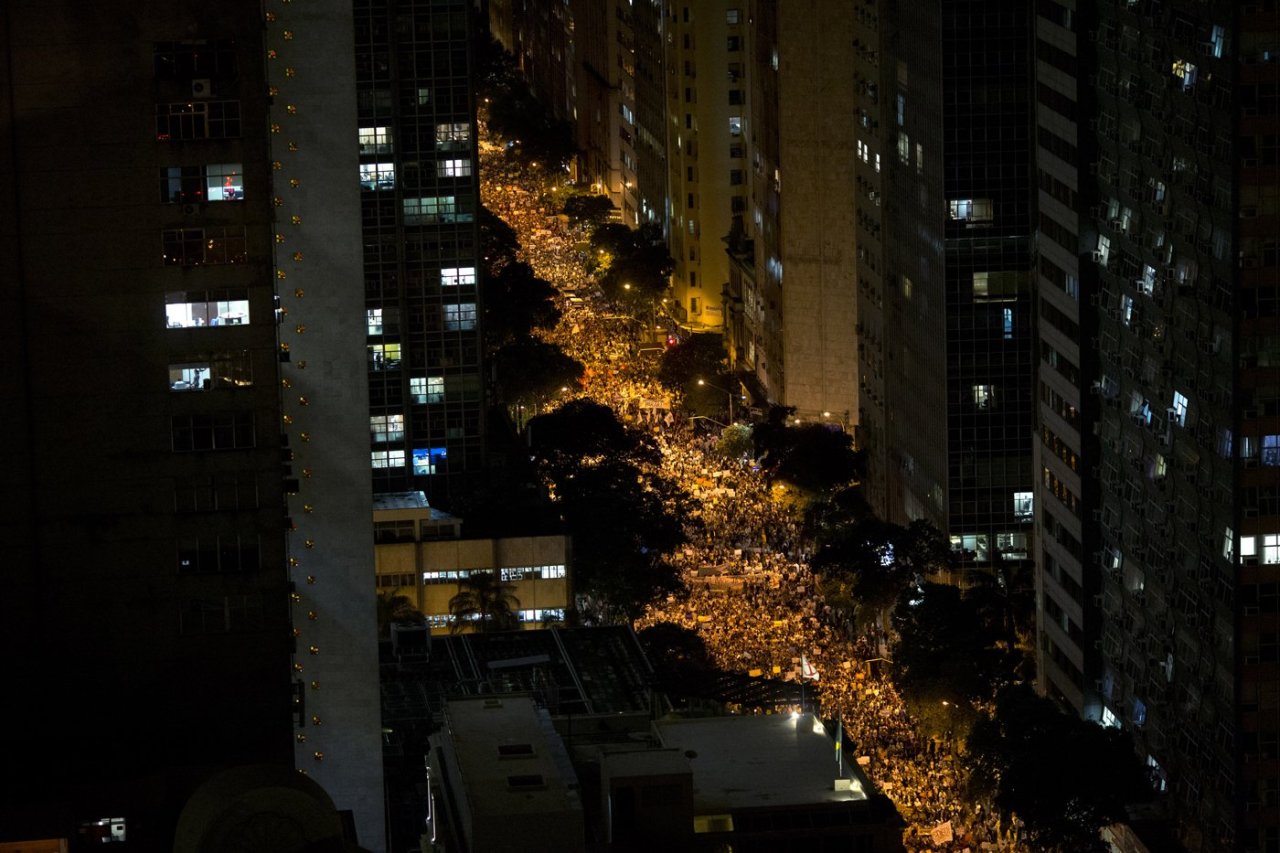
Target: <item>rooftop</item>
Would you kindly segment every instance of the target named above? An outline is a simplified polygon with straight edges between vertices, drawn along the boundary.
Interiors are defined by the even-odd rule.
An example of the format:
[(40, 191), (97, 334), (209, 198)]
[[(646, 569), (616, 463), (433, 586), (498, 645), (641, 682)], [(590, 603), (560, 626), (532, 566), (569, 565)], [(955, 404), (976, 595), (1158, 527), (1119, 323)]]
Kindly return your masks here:
[(474, 697), (450, 700), (446, 710), (446, 728), (456, 753), (463, 784), (476, 818), (518, 814), (536, 814), (551, 811), (581, 811), (577, 779), (559, 736), (555, 734), (546, 711), (539, 710), (529, 696), (505, 696), (501, 697)]
[(851, 781), (846, 790), (837, 785), (835, 742), (815, 715), (778, 714), (658, 721), (654, 725), (663, 746), (682, 750), (693, 770), (695, 812), (699, 814), (730, 812), (746, 809), (866, 801), (872, 786), (855, 765), (842, 760), (840, 777)]

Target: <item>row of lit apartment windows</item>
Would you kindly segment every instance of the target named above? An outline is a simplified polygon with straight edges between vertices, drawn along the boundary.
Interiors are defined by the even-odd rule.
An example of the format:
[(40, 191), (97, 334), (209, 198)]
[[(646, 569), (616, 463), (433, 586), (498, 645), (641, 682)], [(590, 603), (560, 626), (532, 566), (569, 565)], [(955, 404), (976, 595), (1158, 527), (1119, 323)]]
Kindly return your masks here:
[[(564, 610), (559, 608), (550, 609), (526, 609), (514, 611), (514, 614), (521, 623), (533, 623), (564, 622)], [(450, 627), (457, 621), (454, 616), (443, 614), (427, 614), (424, 621), (429, 627), (436, 628)], [(473, 621), (479, 621), (481, 615), (477, 614), (467, 618)], [(531, 778), (542, 779), (540, 775)]]
[(444, 473), (447, 459), (447, 447), (432, 447), (430, 448), (413, 448), (410, 453), (403, 449), (375, 450), (371, 452), (371, 467), (376, 470), (404, 469), (411, 458), (413, 475), (426, 476)]
[[(391, 126), (368, 126), (358, 128), (359, 153), (363, 155), (392, 153), (394, 148)], [(468, 148), (472, 140), (471, 123), (439, 123), (435, 129), (435, 141), (437, 150), (459, 150)]]
[[(387, 190), (394, 189), (396, 185), (396, 166), (394, 162), (386, 162), (359, 163), (360, 183), (363, 190)], [(470, 159), (451, 158), (436, 161), (436, 177), (444, 179), (468, 177), (472, 175), (472, 163)], [(408, 176), (411, 184), (416, 184), (420, 174), (416, 169), (411, 169)]]
[[(515, 567), (502, 567), (498, 570), (501, 582), (513, 582), (525, 580), (556, 579), (566, 578), (566, 566), (562, 564)], [(474, 574), (490, 574), (494, 569), (462, 569), (460, 570), (450, 570), (428, 571), (422, 573), (422, 582), (426, 585), (463, 583)]]

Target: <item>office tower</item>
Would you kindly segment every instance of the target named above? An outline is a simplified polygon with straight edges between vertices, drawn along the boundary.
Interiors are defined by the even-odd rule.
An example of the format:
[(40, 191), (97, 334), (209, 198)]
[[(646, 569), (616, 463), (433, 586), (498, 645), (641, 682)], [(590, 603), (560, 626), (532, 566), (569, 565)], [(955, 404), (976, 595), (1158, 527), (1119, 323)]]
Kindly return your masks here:
[(891, 8), (880, 16), (881, 43), (862, 47), (880, 51), (883, 152), (864, 151), (858, 156), (882, 157), (884, 259), (858, 252), (862, 266), (885, 269), (883, 291), (868, 285), (863, 301), (878, 304), (865, 327), (868, 346), (878, 348), (879, 370), (865, 381), (862, 400), (884, 410), (860, 436), (871, 457), (875, 500), (883, 501), (886, 518), (899, 523), (924, 517), (947, 534), (964, 567), (1011, 578), (1028, 563), (1031, 516), (1032, 348), (1031, 282), (1033, 209), (1030, 133), (1030, 14), (1018, 4), (948, 1)]
[(742, 134), (747, 88), (747, 66), (744, 50), (745, 11), (738, 0), (720, 0), (708, 3), (668, 3), (666, 51), (666, 128), (671, 212), (670, 251), (675, 263), (672, 279), (672, 314), (694, 329), (717, 329), (723, 325), (723, 293), (728, 281), (728, 258), (725, 241), (732, 233), (742, 234), (746, 205), (745, 145)]
[(865, 245), (859, 244), (853, 188), (859, 166), (852, 109), (854, 98), (854, 19), (848, 2), (777, 3), (742, 3), (742, 34), (728, 34), (728, 46), (739, 46), (745, 75), (743, 112), (729, 117), (730, 146), (738, 139), (744, 147), (747, 208), (741, 233), (731, 235), (726, 325), (733, 364), (753, 376), (762, 397), (795, 408), (801, 420), (826, 419), (851, 427), (857, 413), (857, 271)]
[(221, 771), (252, 765), (251, 778), (309, 790), (294, 767), (320, 782), (339, 809), (352, 810), (364, 846), (381, 847), (381, 783), (369, 560), (372, 549), (363, 436), (363, 363), (355, 302), (347, 297), (357, 243), (353, 90), (346, 74), (352, 25), (341, 4), (278, 7), (265, 23), (258, 3), (81, 4), (9, 4), (5, 17), (4, 152), (3, 398), (5, 570), (0, 574), (6, 702), (1, 837), (90, 839), (113, 834), (140, 849), (172, 849), (188, 797)]
[[(1192, 850), (1268, 850), (1280, 843), (1275, 810), (1278, 731), (1275, 565), (1280, 562), (1278, 489), (1280, 372), (1276, 369), (1277, 253), (1276, 47), (1280, 26), (1275, 3), (1058, 4), (1040, 4), (1037, 97), (1042, 221), (1040, 225), (1041, 405), (1042, 435), (1039, 522), (1047, 555), (1040, 567), (1040, 655), (1043, 687), (1094, 720), (1127, 728), (1164, 789), (1184, 843)], [(1058, 160), (1079, 162), (1080, 172), (1063, 172)], [(1079, 340), (1079, 349), (1058, 344), (1067, 336)]]
[(445, 505), (460, 481), (482, 469), (485, 412), (479, 315), (479, 192), (469, 10), (464, 0), (426, 0), (392, 5), (380, 0), (361, 0), (355, 4), (355, 43), (365, 298), (368, 344), (370, 453), (375, 493), (424, 490), (433, 503)]

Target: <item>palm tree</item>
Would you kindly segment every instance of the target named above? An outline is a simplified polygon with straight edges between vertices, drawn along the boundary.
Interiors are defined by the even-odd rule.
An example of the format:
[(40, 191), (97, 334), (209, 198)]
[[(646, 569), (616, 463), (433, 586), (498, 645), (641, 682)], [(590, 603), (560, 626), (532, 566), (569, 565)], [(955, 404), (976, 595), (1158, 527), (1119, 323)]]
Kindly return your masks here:
[(424, 620), (423, 614), (419, 611), (410, 598), (401, 593), (398, 589), (377, 592), (377, 620), (379, 637), (383, 639), (389, 638), (392, 624), (398, 622), (412, 622), (419, 623)]
[(460, 591), (449, 600), (449, 609), (454, 619), (450, 632), (457, 633), (472, 621), (477, 622), (479, 631), (497, 631), (514, 629), (519, 622), (517, 611), (521, 604), (513, 592), (515, 588), (514, 584), (500, 580), (496, 571), (471, 572), (467, 579), (460, 581)]

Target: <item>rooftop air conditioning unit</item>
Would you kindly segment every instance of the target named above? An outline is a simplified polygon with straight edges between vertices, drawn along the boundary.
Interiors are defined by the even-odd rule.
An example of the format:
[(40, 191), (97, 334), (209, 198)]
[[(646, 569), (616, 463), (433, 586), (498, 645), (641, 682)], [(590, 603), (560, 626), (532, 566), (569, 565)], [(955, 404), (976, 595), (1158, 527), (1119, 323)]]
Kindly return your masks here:
[(191, 93), (193, 98), (208, 98), (212, 96), (212, 87), (210, 78), (196, 78), (191, 81)]

